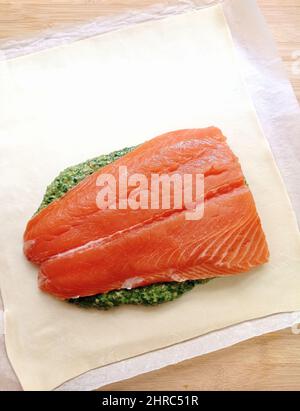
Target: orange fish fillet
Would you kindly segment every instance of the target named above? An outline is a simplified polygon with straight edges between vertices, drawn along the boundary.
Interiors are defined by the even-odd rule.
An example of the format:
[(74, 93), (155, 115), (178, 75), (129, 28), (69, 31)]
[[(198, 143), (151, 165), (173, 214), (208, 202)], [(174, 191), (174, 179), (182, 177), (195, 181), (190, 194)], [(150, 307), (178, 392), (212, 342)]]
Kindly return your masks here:
[[(211, 128), (182, 130), (164, 134), (145, 143), (123, 157), (89, 176), (64, 196), (41, 211), (29, 221), (24, 236), (24, 252), (29, 260), (40, 265), (39, 284), (41, 289), (63, 299), (81, 296), (87, 296), (122, 288), (133, 288), (166, 281), (181, 281), (239, 274), (268, 261), (269, 251), (252, 195), (246, 184), (239, 162), (228, 146), (219, 128)], [(149, 180), (152, 173), (173, 175), (204, 174), (204, 217), (199, 220), (186, 220), (184, 208), (164, 210), (161, 205), (156, 209), (99, 209), (96, 200), (99, 189), (96, 183), (98, 177), (103, 174), (110, 174), (118, 178), (119, 166), (127, 166), (128, 174), (143, 173)], [(129, 198), (132, 187), (128, 187), (124, 197)], [(120, 199), (117, 191), (117, 204)]]

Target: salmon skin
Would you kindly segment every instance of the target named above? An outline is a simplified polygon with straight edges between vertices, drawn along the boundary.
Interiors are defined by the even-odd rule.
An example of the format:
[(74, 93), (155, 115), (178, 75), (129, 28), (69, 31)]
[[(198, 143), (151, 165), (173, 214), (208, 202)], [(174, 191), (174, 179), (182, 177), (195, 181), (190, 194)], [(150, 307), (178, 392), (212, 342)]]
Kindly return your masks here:
[[(203, 279), (242, 273), (267, 262), (270, 254), (252, 195), (246, 183), (238, 160), (229, 147), (221, 131), (214, 127), (202, 129), (180, 130), (164, 134), (149, 141), (112, 163), (93, 173), (59, 199), (43, 209), (29, 221), (24, 236), (24, 252), (28, 259), (40, 266), (39, 285), (41, 289), (63, 299), (83, 297), (120, 289), (142, 287), (157, 283)], [(100, 209), (97, 204), (98, 178), (105, 174), (113, 175), (118, 179), (119, 166), (126, 166), (128, 174), (139, 173), (149, 178), (154, 173), (171, 175), (175, 173), (180, 175), (200, 173), (204, 175), (204, 217), (198, 220), (186, 220), (186, 208), (165, 210), (161, 206), (154, 209)], [(129, 187), (125, 197), (131, 196)], [(117, 204), (120, 199), (117, 192)]]

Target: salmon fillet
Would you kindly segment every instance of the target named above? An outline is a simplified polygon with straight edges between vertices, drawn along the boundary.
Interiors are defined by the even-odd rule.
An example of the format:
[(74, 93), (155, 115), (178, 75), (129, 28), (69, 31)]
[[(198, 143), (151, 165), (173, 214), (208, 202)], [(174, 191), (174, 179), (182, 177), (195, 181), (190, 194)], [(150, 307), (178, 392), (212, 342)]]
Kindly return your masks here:
[[(24, 252), (29, 260), (40, 265), (39, 284), (41, 289), (63, 299), (93, 295), (123, 288), (133, 288), (161, 282), (190, 280), (240, 274), (268, 261), (269, 252), (252, 194), (247, 186), (238, 160), (227, 145), (225, 138), (219, 129), (211, 127), (204, 129), (195, 129), (175, 131), (152, 139), (118, 160), (102, 168), (85, 179), (61, 198), (43, 209), (29, 221), (24, 236)], [(113, 175), (118, 179), (119, 166), (127, 166), (128, 174), (141, 173), (149, 179), (153, 173), (173, 175), (204, 174), (204, 215), (202, 219), (190, 221), (185, 218), (186, 208), (164, 210), (161, 204), (155, 209), (99, 209), (96, 201), (99, 190), (96, 179), (103, 174)], [(128, 198), (133, 190), (130, 186), (123, 195)], [(120, 200), (117, 189), (117, 205)]]

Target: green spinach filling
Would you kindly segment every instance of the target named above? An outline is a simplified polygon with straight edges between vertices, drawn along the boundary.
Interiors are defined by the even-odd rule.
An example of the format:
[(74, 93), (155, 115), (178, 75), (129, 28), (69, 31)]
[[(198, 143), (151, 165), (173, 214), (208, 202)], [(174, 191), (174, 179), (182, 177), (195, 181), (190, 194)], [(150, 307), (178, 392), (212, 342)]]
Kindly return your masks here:
[[(107, 309), (125, 304), (140, 305), (156, 305), (174, 300), (192, 289), (196, 285), (205, 283), (209, 280), (190, 280), (182, 282), (170, 282), (153, 284), (148, 286), (129, 289), (114, 290), (104, 294), (99, 294), (94, 296), (74, 298), (67, 300), (71, 303), (87, 308)], [(126, 147), (124, 149), (100, 156), (74, 166), (69, 167), (60, 173), (48, 187), (41, 204), (37, 212), (44, 208), (54, 201), (60, 198), (79, 183), (85, 178), (101, 168), (113, 162), (134, 149), (136, 147)]]

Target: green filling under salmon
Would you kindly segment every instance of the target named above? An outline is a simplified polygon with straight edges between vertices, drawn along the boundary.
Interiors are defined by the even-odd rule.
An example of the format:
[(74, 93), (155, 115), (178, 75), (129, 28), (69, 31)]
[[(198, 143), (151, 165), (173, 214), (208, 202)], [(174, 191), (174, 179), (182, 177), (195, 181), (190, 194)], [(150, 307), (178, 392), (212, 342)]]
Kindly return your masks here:
[[(125, 304), (142, 305), (155, 305), (174, 300), (190, 290), (197, 284), (205, 284), (208, 280), (203, 280), (190, 280), (182, 282), (169, 282), (154, 284), (148, 286), (135, 288), (130, 290), (127, 289), (115, 290), (102, 294), (98, 294), (94, 296), (74, 298), (67, 301), (82, 307), (90, 308), (107, 309)], [(118, 151), (115, 151), (109, 154), (100, 156), (74, 166), (69, 167), (60, 173), (49, 186), (48, 186), (42, 202), (37, 212), (44, 208), (54, 201), (60, 198), (72, 188), (82, 181), (85, 178), (101, 168), (113, 162), (134, 149), (136, 147), (129, 147)]]

